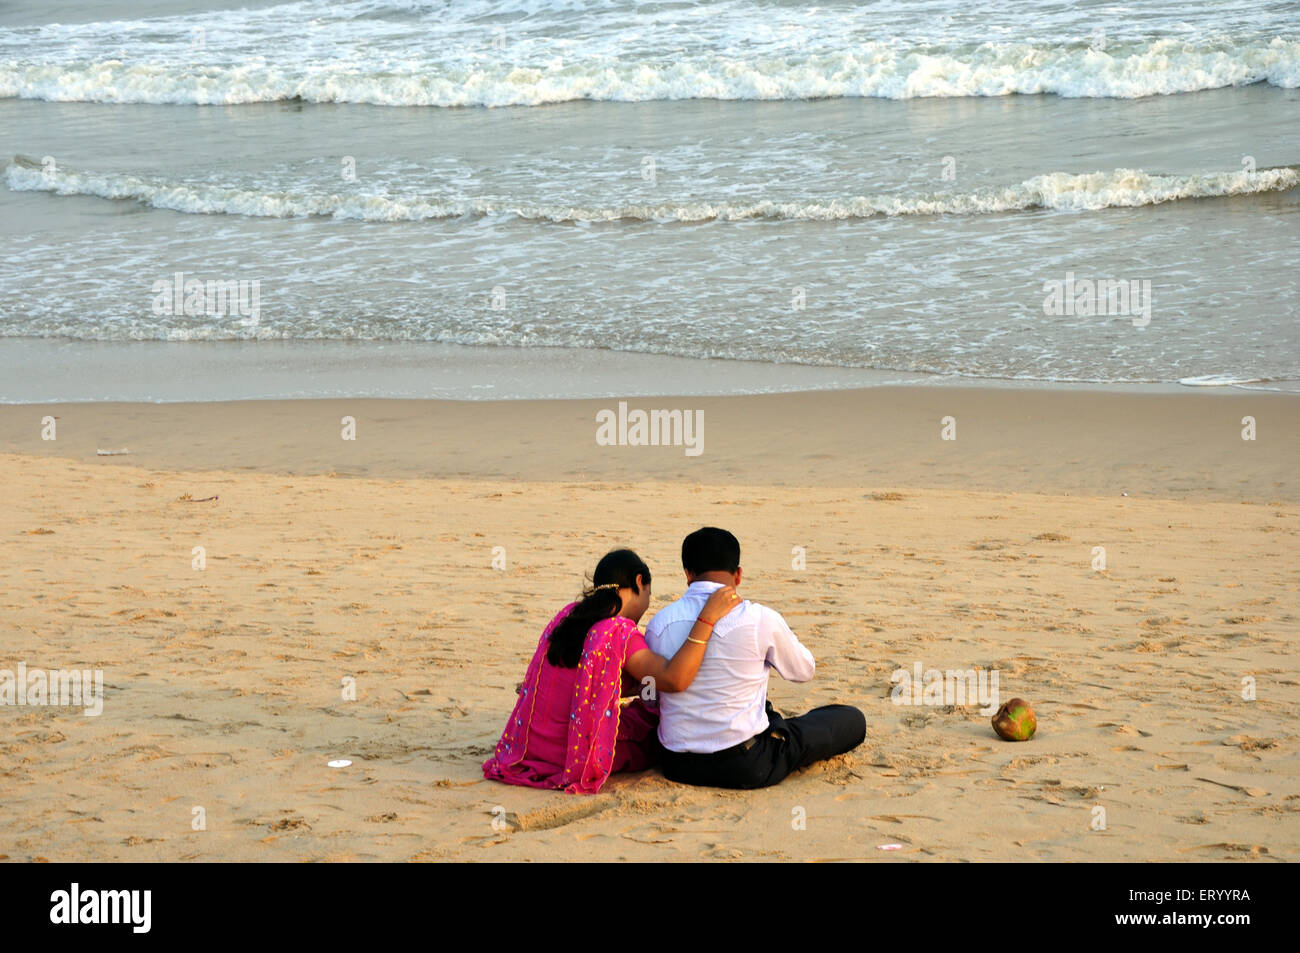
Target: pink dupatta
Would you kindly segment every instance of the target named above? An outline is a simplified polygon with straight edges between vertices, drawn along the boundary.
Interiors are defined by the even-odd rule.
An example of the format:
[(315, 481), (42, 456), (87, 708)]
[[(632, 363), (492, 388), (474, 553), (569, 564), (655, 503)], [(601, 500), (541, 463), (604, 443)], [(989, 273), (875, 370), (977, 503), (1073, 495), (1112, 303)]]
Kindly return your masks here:
[(635, 622), (622, 616), (600, 621), (589, 630), (579, 664), (572, 703), (563, 769), (548, 777), (538, 777), (535, 772), (519, 767), (527, 752), (529, 730), (543, 666), (546, 662), (551, 633), (577, 603), (570, 603), (553, 618), (544, 631), (527, 670), (520, 695), (492, 758), (483, 764), (484, 778), (539, 788), (561, 788), (571, 793), (595, 794), (610, 775), (618, 735), (622, 670), (628, 640), (637, 629)]

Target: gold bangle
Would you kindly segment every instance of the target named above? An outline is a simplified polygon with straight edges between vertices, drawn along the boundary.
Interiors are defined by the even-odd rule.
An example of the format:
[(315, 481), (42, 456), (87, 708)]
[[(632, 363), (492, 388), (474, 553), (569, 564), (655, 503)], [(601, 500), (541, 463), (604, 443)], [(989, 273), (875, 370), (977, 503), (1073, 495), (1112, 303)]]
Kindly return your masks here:
[(692, 642), (697, 644), (706, 645), (708, 644), (707, 640), (700, 640), (692, 638), (688, 636), (687, 639), (688, 642)]

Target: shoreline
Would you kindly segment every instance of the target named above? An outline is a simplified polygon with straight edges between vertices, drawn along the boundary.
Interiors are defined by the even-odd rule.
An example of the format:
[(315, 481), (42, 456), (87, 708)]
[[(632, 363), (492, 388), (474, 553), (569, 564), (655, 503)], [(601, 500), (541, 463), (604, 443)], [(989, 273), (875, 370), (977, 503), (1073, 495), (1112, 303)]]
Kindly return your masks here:
[[(1299, 498), (1300, 396), (1255, 392), (1117, 393), (1085, 390), (885, 386), (873, 388), (733, 396), (491, 401), (405, 400), (368, 398), (169, 403), (0, 404), (0, 453), (71, 458), (111, 466), (124, 464), (180, 471), (243, 470), (288, 474), (394, 478), (511, 479), (542, 483), (673, 481), (720, 485), (879, 486), (1260, 501)], [(625, 418), (637, 411), (680, 411), (682, 426), (663, 420), (665, 445), (639, 445)], [(41, 439), (52, 416), (55, 440)], [(1249, 419), (1256, 439), (1242, 439)], [(127, 454), (100, 457), (96, 452), (124, 450)], [(602, 430), (605, 418), (616, 420), (614, 430)]]
[(217, 403), (246, 400), (406, 399), (472, 401), (682, 396), (738, 396), (897, 387), (1089, 391), (1129, 393), (1250, 392), (1300, 394), (1300, 380), (1238, 380), (1223, 375), (1167, 381), (1092, 381), (966, 377), (929, 372), (696, 357), (596, 348), (526, 348), (395, 341), (91, 341), (72, 339), (0, 337), (0, 405), (95, 403)]

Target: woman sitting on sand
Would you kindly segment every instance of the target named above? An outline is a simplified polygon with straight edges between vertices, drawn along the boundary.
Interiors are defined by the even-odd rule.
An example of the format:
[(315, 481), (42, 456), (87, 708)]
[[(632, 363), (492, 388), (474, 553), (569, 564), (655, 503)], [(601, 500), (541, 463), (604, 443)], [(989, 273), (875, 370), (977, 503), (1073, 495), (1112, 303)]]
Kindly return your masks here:
[(519, 698), (494, 754), (482, 767), (486, 778), (539, 788), (561, 788), (574, 793), (596, 793), (612, 772), (644, 770), (658, 761), (657, 714), (637, 698), (624, 706), (619, 699), (640, 693), (643, 679), (652, 678), (655, 692), (679, 692), (691, 685), (701, 662), (715, 622), (740, 603), (733, 586), (715, 591), (701, 610), (688, 639), (670, 661), (649, 650), (636, 624), (649, 606), (652, 579), (647, 565), (631, 550), (616, 550), (601, 558), (593, 575), (593, 583), (580, 600), (565, 607), (546, 626), (519, 690)]

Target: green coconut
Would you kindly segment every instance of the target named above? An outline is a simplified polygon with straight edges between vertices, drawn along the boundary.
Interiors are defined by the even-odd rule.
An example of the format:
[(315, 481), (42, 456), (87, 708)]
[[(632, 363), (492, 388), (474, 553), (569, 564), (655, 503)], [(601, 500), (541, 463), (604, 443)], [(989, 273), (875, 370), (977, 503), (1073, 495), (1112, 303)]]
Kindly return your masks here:
[(1010, 741), (1026, 741), (1033, 737), (1036, 730), (1036, 717), (1033, 710), (1027, 702), (1019, 698), (1015, 698), (1002, 705), (992, 720), (993, 729), (1000, 738)]

